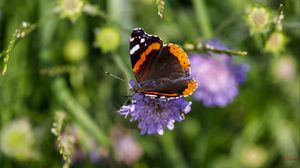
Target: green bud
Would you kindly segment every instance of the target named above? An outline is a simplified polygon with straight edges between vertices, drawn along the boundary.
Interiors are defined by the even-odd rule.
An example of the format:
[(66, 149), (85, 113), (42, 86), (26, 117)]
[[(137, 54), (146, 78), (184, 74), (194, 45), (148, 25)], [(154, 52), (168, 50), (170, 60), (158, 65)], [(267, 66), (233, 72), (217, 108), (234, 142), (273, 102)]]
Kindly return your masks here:
[(104, 28), (99, 29), (101, 30), (96, 30), (96, 32), (95, 36), (97, 46), (104, 52), (109, 52), (117, 49), (120, 44), (120, 36), (119, 31), (114, 28), (110, 27), (106, 27)]
[(277, 32), (273, 32), (267, 40), (265, 44), (265, 51), (270, 52), (274, 54), (278, 54), (279, 53), (285, 49), (285, 46), (287, 42), (287, 39), (285, 35), (280, 31), (275, 31)]
[(78, 39), (75, 39), (68, 41), (65, 45), (63, 49), (64, 54), (64, 58), (70, 62), (74, 62), (75, 63), (80, 61), (86, 57), (87, 53), (87, 48), (86, 44), (82, 41)]

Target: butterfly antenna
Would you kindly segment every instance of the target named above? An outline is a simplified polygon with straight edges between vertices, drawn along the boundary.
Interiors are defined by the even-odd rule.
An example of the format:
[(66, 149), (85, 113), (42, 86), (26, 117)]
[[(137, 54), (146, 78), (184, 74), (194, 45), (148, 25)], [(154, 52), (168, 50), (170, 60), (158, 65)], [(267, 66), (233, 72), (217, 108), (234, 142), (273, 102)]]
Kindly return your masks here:
[(105, 72), (105, 74), (109, 76), (122, 81), (126, 83), (127, 83), (125, 80), (119, 77), (108, 72)]
[(126, 105), (129, 100), (132, 96), (126, 96), (125, 95), (126, 99), (122, 106)]

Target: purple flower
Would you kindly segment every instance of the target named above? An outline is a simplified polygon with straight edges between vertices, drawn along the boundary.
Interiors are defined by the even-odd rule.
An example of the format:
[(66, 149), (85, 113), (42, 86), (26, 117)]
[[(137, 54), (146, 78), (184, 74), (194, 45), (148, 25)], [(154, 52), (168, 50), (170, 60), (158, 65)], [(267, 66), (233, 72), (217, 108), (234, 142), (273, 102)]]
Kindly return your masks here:
[(164, 128), (168, 128), (169, 130), (173, 130), (175, 121), (181, 121), (184, 119), (182, 114), (187, 114), (191, 109), (191, 102), (187, 102), (182, 98), (169, 100), (169, 99), (156, 98), (150, 97), (140, 93), (135, 93), (133, 97), (132, 96), (132, 101), (130, 105), (125, 105), (120, 108), (119, 113), (126, 116), (131, 115), (130, 122), (138, 121), (138, 127), (141, 131), (141, 134), (157, 134), (162, 135), (164, 131)]
[(113, 127), (113, 129), (111, 131), (111, 135), (112, 143), (115, 155), (116, 155), (116, 159), (122, 162), (123, 162), (129, 166), (131, 166), (132, 165), (142, 157), (143, 153), (144, 152), (142, 147), (138, 142), (133, 135), (129, 132), (120, 127)]
[[(193, 54), (190, 58), (192, 73), (192, 75), (198, 83), (198, 87), (193, 96), (195, 99), (203, 102), (205, 106), (218, 106), (223, 107), (234, 100), (238, 93), (238, 86), (245, 81), (248, 69), (248, 65), (244, 64), (233, 63), (232, 57), (228, 55), (224, 54), (218, 54), (211, 52), (207, 54)], [(215, 41), (210, 41), (204, 44), (207, 46), (223, 50), (228, 48), (222, 44), (218, 41), (214, 40)]]

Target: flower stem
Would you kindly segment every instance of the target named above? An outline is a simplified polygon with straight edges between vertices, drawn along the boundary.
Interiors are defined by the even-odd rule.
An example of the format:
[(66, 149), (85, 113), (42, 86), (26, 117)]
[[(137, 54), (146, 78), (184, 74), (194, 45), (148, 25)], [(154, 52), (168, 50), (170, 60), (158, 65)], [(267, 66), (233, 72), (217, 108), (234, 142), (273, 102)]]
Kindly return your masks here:
[(163, 148), (170, 160), (171, 160), (172, 164), (170, 167), (179, 168), (186, 168), (187, 166), (180, 152), (176, 146), (175, 140), (174, 138), (171, 134), (165, 133), (161, 138), (161, 143)]
[(204, 38), (212, 38), (213, 35), (211, 26), (209, 17), (208, 17), (206, 4), (205, 4), (204, 0), (195, 0), (191, 1), (193, 2), (194, 9), (196, 13), (196, 17), (200, 28), (201, 28)]
[(54, 81), (53, 88), (54, 93), (58, 101), (66, 108), (68, 113), (77, 120), (80, 125), (90, 133), (98, 140), (100, 144), (104, 146), (108, 146), (110, 142), (109, 141), (108, 137), (104, 134), (94, 121), (88, 116), (86, 111), (74, 100), (66, 86), (65, 81), (61, 78), (59, 78)]

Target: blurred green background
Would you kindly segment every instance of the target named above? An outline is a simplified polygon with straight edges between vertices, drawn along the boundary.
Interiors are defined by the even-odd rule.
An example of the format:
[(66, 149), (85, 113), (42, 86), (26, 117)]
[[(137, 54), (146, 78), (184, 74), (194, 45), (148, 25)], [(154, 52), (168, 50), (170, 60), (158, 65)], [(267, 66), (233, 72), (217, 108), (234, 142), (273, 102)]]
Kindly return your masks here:
[[(0, 50), (5, 51), (13, 43), (8, 55), (3, 51), (0, 60), (0, 70), (7, 70), (0, 78), (0, 168), (33, 167), (62, 167), (65, 162), (59, 151), (68, 159), (72, 160), (71, 167), (134, 167), (138, 168), (167, 167), (207, 167), (212, 168), (229, 167), (300, 167), (299, 142), (299, 87), (300, 1), (284, 1), (284, 17), (281, 34), (285, 37), (286, 43), (276, 42), (267, 48), (268, 38), (274, 29), (270, 29), (257, 33), (247, 19), (250, 6), (258, 6), (268, 11), (271, 16), (270, 25), (277, 16), (280, 0), (262, 0), (258, 1), (232, 0), (223, 1), (211, 0), (165, 0), (161, 18), (157, 15), (158, 7), (155, 0), (22, 0), (0, 0)], [(128, 80), (133, 79), (129, 55), (129, 37), (131, 30), (136, 27), (143, 27), (149, 34), (157, 34), (166, 42), (173, 42), (183, 46), (188, 43), (194, 43), (199, 39), (219, 39), (232, 48), (249, 52), (246, 57), (235, 57), (239, 61), (249, 64), (250, 68), (245, 84), (240, 86), (240, 93), (233, 102), (224, 108), (204, 107), (200, 102), (193, 101), (192, 110), (181, 123), (176, 123), (174, 131), (165, 131), (165, 135), (140, 135), (136, 123), (131, 123), (116, 112), (124, 102), (128, 89), (128, 85), (104, 75), (106, 71)]]

